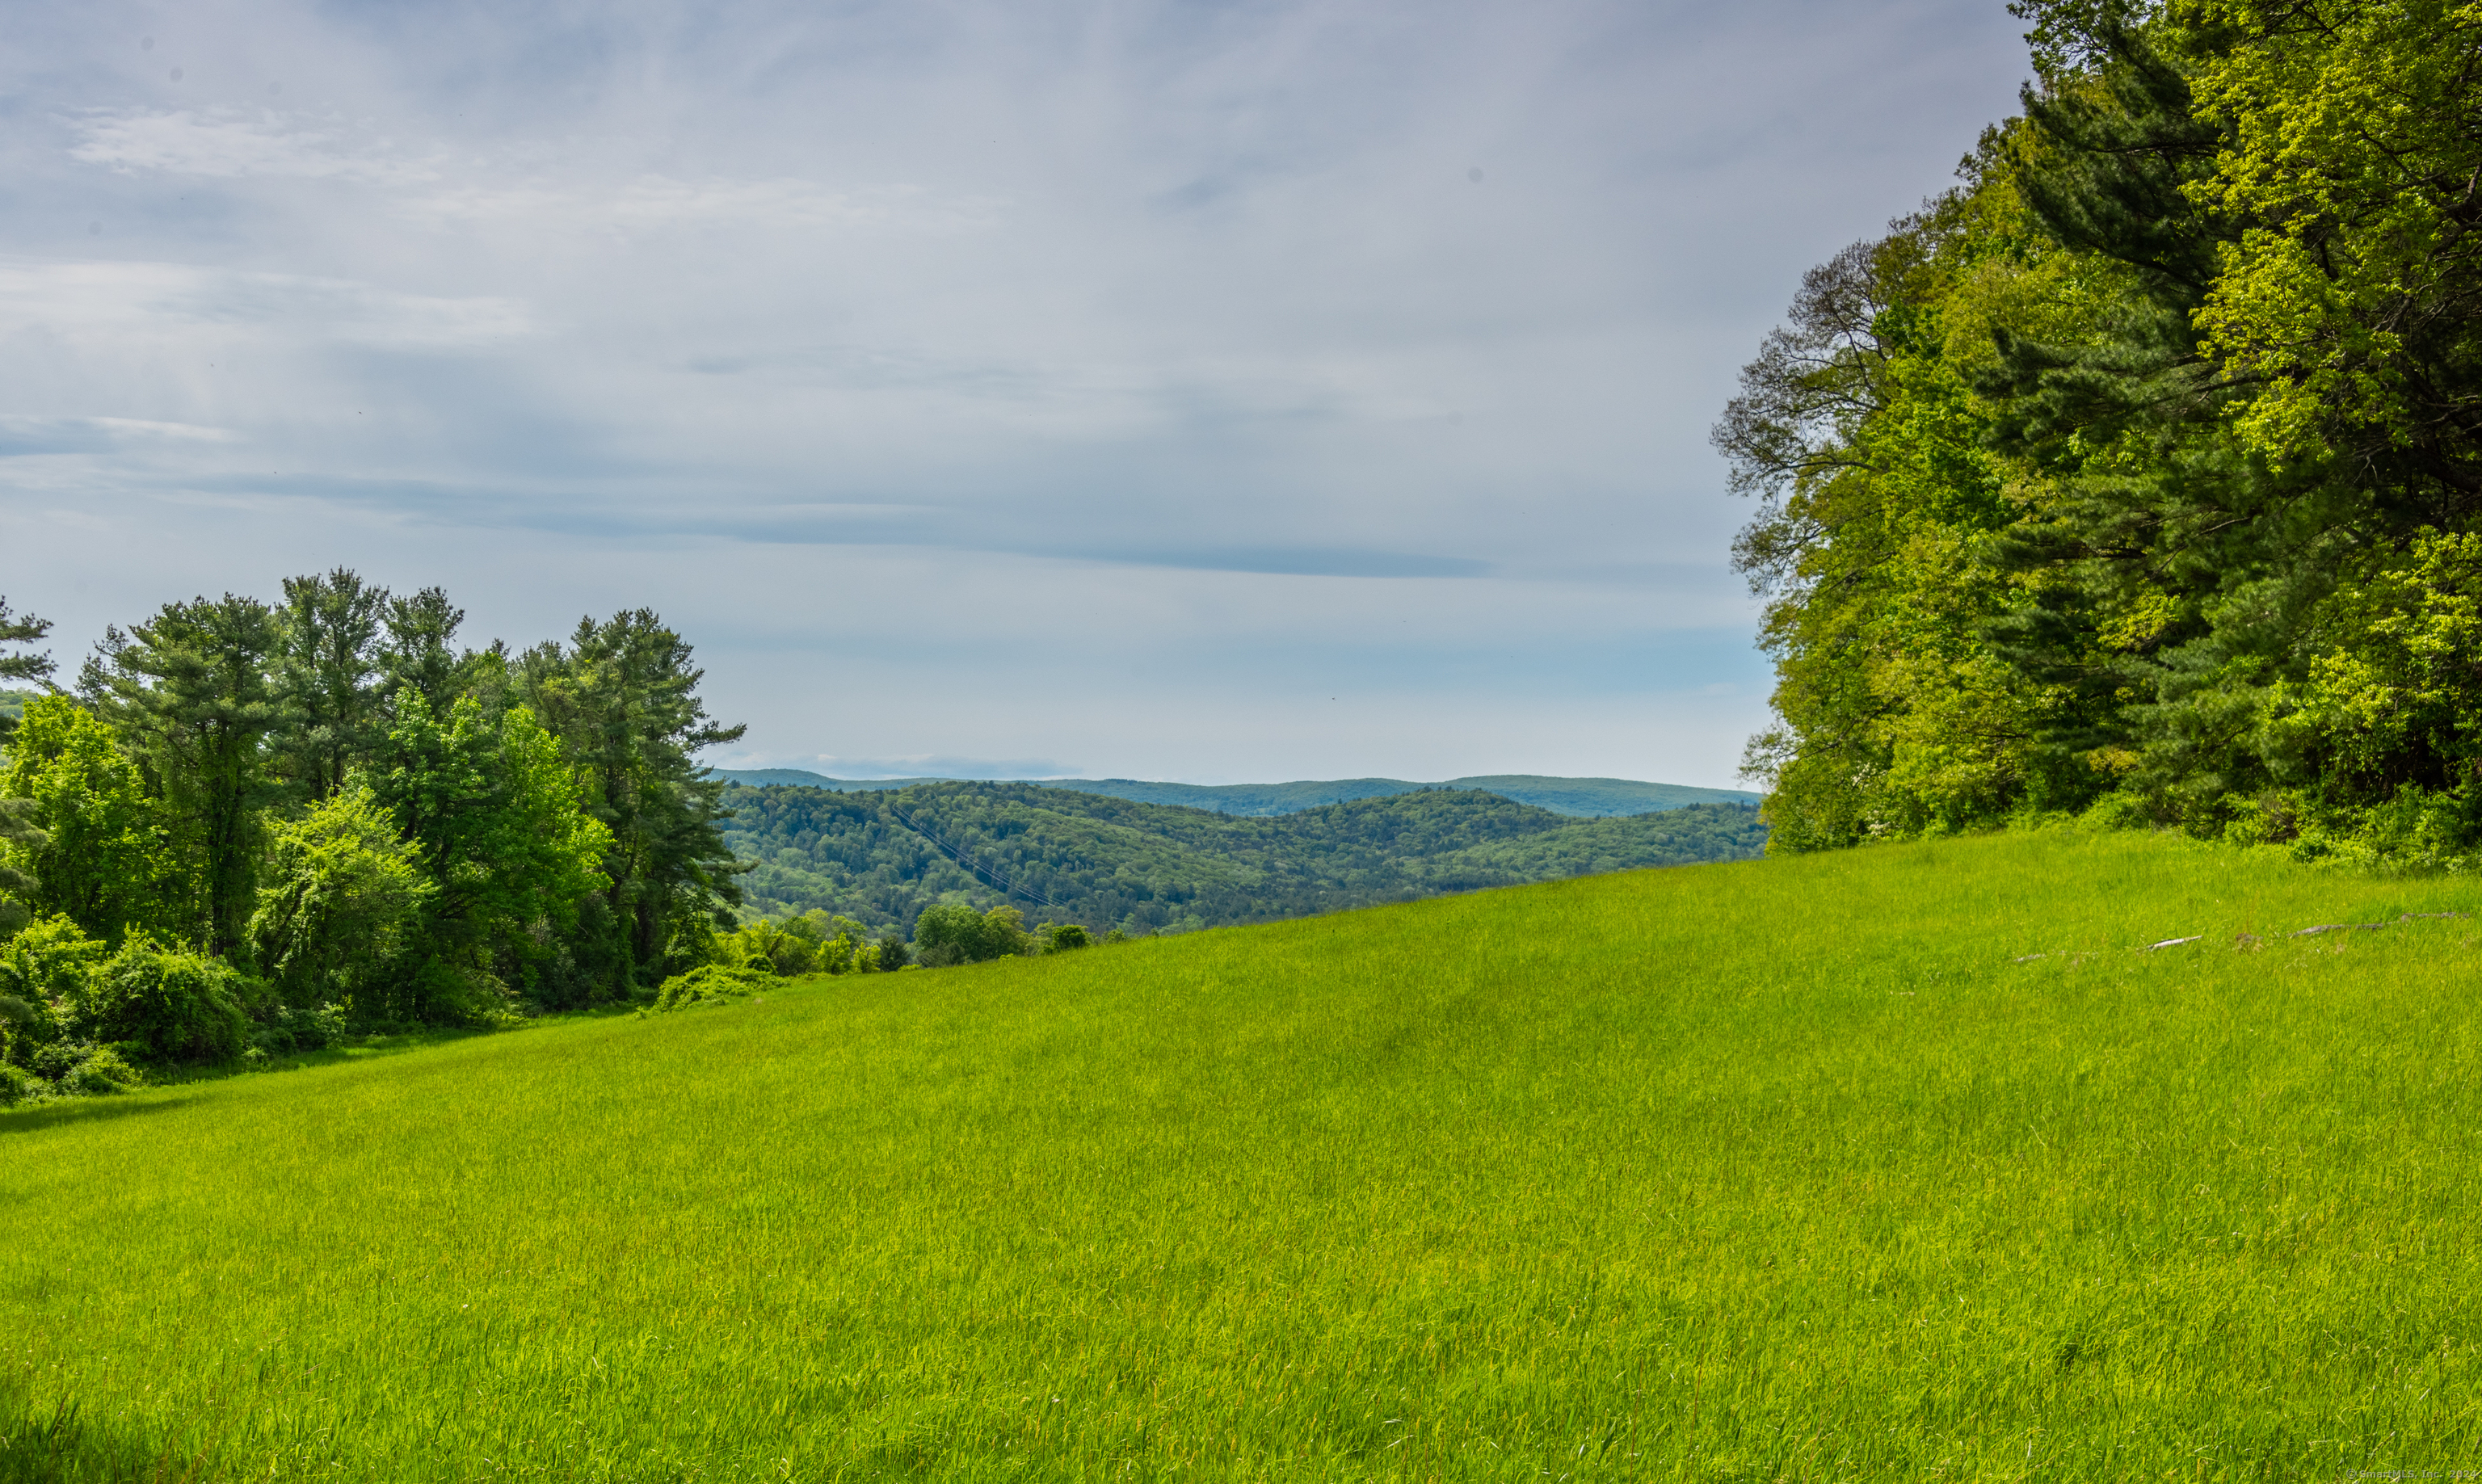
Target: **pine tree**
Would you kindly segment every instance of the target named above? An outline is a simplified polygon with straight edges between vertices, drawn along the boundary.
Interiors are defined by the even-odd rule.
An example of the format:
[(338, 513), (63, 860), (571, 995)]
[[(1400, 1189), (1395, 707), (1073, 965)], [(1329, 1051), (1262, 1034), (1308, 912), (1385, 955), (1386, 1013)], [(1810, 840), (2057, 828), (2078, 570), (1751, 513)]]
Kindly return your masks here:
[(289, 727), (274, 739), (277, 770), (314, 803), (331, 797), (343, 786), (348, 769), (375, 746), (379, 719), (381, 660), (376, 649), (389, 598), (384, 589), (367, 583), (348, 568), (284, 580), (280, 678), (288, 707)]
[(214, 953), (227, 958), (243, 951), (255, 884), (260, 811), (275, 792), (264, 743), (286, 728), (292, 713), (276, 673), (282, 648), (282, 628), (277, 614), (263, 602), (231, 596), (167, 604), (156, 617), (124, 632), (113, 627), (81, 671), (81, 690), (88, 702), (114, 727), (170, 808), (188, 888), (185, 929)]
[(674, 926), (688, 917), (712, 917), (740, 900), (732, 855), (721, 833), (723, 784), (693, 758), (698, 750), (740, 739), (746, 728), (718, 726), (707, 716), (696, 689), (704, 673), (692, 667), (692, 649), (648, 609), (621, 612), (603, 623), (582, 619), (568, 647), (548, 643), (525, 653), (516, 664), (515, 685), (526, 702), (557, 737), (587, 785), (589, 812), (611, 830), (612, 841), (605, 861), (616, 991), (661, 977)]

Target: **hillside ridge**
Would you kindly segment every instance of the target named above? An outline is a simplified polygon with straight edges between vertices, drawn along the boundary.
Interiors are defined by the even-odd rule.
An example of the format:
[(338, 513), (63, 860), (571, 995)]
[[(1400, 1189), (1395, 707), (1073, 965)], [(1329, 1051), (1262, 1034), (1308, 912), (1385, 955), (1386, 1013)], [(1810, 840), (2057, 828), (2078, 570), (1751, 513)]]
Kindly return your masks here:
[(1212, 785), (1123, 779), (963, 780), (926, 777), (878, 780), (846, 780), (798, 769), (714, 769), (710, 775), (730, 782), (755, 786), (804, 786), (844, 792), (880, 792), (952, 782), (1025, 782), (1043, 787), (1104, 795), (1143, 803), (1178, 806), (1226, 814), (1263, 817), (1363, 799), (1439, 789), (1482, 790), (1555, 813), (1576, 817), (1611, 817), (1662, 811), (1705, 803), (1756, 805), (1762, 796), (1753, 792), (1608, 778), (1578, 778), (1534, 775), (1480, 775), (1429, 782), (1378, 777), (1338, 780)]
[(725, 840), (751, 866), (741, 879), (748, 911), (776, 916), (819, 910), (853, 917), (874, 931), (908, 929), (927, 907), (960, 901), (984, 911), (1006, 902), (1037, 917), (1137, 935), (1271, 920), (1487, 888), (1637, 868), (1751, 858), (1762, 852), (1766, 830), (1751, 805), (1713, 802), (1630, 816), (1571, 817), (1483, 790), (1430, 788), (1328, 804), (1269, 815), (1242, 815), (1033, 783), (940, 782), (895, 790), (846, 791), (788, 785), (726, 785)]

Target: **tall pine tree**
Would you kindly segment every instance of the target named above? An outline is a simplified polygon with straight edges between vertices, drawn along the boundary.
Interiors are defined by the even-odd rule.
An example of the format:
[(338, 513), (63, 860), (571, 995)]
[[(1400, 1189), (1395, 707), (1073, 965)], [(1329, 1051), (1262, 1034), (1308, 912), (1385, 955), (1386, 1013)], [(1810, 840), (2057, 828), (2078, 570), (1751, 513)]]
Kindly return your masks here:
[(158, 615), (125, 632), (113, 626), (81, 671), (81, 692), (126, 744), (170, 811), (186, 888), (182, 927), (215, 954), (231, 958), (244, 952), (256, 880), (261, 810), (275, 791), (265, 742), (288, 724), (292, 712), (276, 672), (282, 652), (282, 626), (275, 611), (259, 600), (228, 595), (167, 604)]

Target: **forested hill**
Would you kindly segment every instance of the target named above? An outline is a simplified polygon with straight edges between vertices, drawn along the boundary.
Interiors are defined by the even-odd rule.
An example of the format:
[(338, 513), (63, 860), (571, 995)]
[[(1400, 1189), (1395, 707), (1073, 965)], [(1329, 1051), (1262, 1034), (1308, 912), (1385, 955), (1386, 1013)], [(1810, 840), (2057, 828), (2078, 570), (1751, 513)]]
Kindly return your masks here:
[[(1143, 803), (1179, 806), (1234, 815), (1270, 816), (1350, 801), (1440, 789), (1479, 789), (1562, 815), (1596, 817), (1648, 813), (1698, 804), (1756, 804), (1756, 793), (1615, 779), (1494, 774), (1426, 782), (1382, 778), (1215, 785), (1113, 779), (1055, 779), (1036, 781), (1039, 786), (1103, 795)], [(863, 781), (843, 780), (794, 769), (717, 770), (713, 776), (731, 782), (761, 785), (796, 785), (848, 791), (885, 791), (947, 781), (917, 778)]]
[(820, 907), (879, 928), (910, 927), (924, 908), (945, 901), (1021, 907), (1029, 917), (1140, 933), (1263, 921), (1463, 890), (1632, 868), (1756, 857), (1766, 835), (1752, 805), (1705, 803), (1633, 817), (1571, 818), (1480, 790), (1430, 789), (1339, 803), (1271, 816), (1228, 814), (1025, 783), (939, 782), (876, 792), (735, 784), (725, 791), (726, 843), (755, 866), (740, 880), (750, 912), (779, 915)]

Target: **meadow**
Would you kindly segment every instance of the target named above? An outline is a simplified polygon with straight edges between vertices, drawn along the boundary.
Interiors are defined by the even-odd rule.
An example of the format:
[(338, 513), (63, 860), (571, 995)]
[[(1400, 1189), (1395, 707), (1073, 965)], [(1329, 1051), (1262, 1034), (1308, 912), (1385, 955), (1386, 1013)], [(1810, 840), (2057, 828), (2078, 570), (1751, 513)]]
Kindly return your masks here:
[(658, 1017), (582, 1020), (360, 1060), (0, 1114), (0, 1477), (23, 1479), (1986, 1479), (2289, 1478), (2482, 1469), (2482, 1043), (2475, 920), (2476, 889), (2461, 878), (2385, 880), (2169, 837), (2061, 831), (1597, 877), (965, 968), (797, 983), (753, 1001)]

